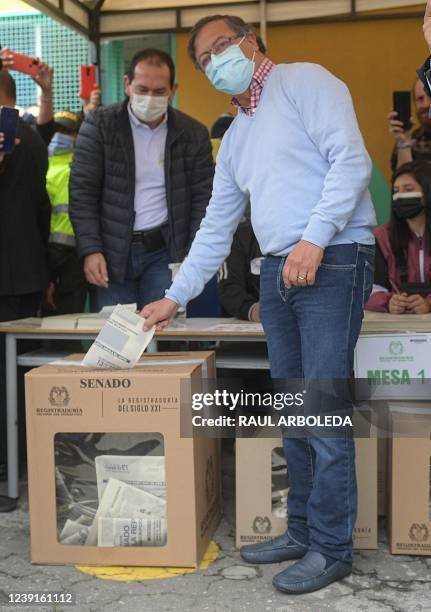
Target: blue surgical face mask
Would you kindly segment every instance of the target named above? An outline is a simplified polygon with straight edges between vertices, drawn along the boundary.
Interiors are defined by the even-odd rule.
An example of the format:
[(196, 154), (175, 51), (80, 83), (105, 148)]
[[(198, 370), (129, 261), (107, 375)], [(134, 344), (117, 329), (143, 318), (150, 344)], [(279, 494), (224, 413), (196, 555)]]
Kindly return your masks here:
[(245, 37), (236, 45), (232, 45), (218, 55), (214, 54), (211, 55), (211, 60), (205, 71), (206, 75), (217, 90), (230, 95), (238, 95), (244, 92), (249, 88), (255, 69), (255, 52), (251, 60), (245, 56), (240, 47), (245, 38)]
[(74, 141), (73, 137), (71, 135), (58, 132), (56, 132), (50, 142), (48, 148), (48, 152), (49, 156), (51, 156), (70, 151), (73, 149)]

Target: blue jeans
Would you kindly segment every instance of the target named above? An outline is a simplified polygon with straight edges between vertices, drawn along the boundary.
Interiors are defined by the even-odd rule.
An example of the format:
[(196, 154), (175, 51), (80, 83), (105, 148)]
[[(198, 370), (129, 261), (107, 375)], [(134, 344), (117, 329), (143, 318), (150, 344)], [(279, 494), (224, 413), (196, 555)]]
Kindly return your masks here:
[(139, 310), (148, 303), (162, 298), (172, 281), (172, 274), (168, 266), (171, 261), (166, 247), (156, 251), (148, 252), (143, 245), (130, 245), (125, 278), (124, 282), (109, 282), (108, 288), (96, 288), (96, 309), (100, 310), (103, 306), (116, 304), (137, 303)]
[[(360, 332), (364, 306), (372, 289), (374, 266), (374, 247), (354, 243), (327, 247), (313, 286), (285, 288), (282, 273), (286, 257), (265, 257), (261, 271), (260, 313), (267, 339), (272, 379), (338, 380), (350, 378), (353, 367), (354, 349)], [(354, 439), (348, 433), (334, 437), (314, 435), (308, 437), (289, 437), (283, 434), (283, 445), (289, 473), (290, 487), (288, 497), (288, 531), (293, 539), (334, 559), (352, 561), (352, 532), (356, 521), (357, 499)]]

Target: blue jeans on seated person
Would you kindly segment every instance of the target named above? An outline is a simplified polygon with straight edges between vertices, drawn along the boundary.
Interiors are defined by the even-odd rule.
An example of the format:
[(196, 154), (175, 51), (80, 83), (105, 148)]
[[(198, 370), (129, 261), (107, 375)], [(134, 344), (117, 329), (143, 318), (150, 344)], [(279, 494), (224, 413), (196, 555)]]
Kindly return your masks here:
[(154, 251), (147, 251), (143, 245), (137, 244), (131, 244), (129, 252), (125, 280), (121, 282), (109, 282), (108, 288), (96, 288), (95, 297), (95, 307), (98, 311), (104, 306), (118, 304), (137, 303), (138, 309), (142, 309), (146, 304), (163, 298), (166, 290), (172, 283), (172, 274), (168, 266), (171, 261), (167, 248)]
[[(355, 243), (331, 246), (326, 249), (313, 286), (285, 288), (282, 273), (286, 257), (267, 256), (262, 264), (260, 291), (260, 313), (267, 339), (272, 378), (286, 381), (302, 379), (312, 381), (348, 380), (351, 376), (355, 346), (360, 332), (364, 306), (372, 289), (374, 265), (374, 246)], [(314, 429), (311, 436), (290, 437), (285, 429), (283, 433), (283, 446), (288, 467), (290, 486), (288, 497), (288, 532), (295, 541), (307, 545), (311, 551), (319, 552), (332, 559), (348, 562), (352, 561), (352, 532), (356, 521), (357, 499), (354, 440), (350, 432), (334, 437), (315, 434)]]

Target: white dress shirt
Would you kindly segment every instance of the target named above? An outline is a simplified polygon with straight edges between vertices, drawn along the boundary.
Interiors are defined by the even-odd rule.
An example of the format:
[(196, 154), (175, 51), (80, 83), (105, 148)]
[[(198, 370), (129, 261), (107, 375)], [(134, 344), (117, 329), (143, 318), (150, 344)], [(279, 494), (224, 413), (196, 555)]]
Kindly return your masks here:
[(134, 231), (147, 230), (162, 225), (168, 221), (168, 215), (165, 180), (164, 165), (165, 149), (167, 133), (167, 114), (159, 126), (154, 129), (138, 120), (129, 105), (128, 109), (134, 144), (135, 164), (135, 191), (134, 206), (135, 214)]

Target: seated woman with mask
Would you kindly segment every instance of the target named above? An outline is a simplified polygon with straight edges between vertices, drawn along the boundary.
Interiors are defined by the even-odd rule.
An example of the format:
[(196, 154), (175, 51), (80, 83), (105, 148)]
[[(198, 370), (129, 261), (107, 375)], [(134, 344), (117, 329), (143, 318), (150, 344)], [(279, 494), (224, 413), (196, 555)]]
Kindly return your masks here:
[(431, 163), (417, 160), (404, 165), (397, 169), (393, 177), (393, 195), (390, 220), (389, 224), (378, 226), (375, 231), (376, 245), (375, 273), (373, 291), (366, 305), (367, 310), (397, 314), (425, 314), (431, 312)]

